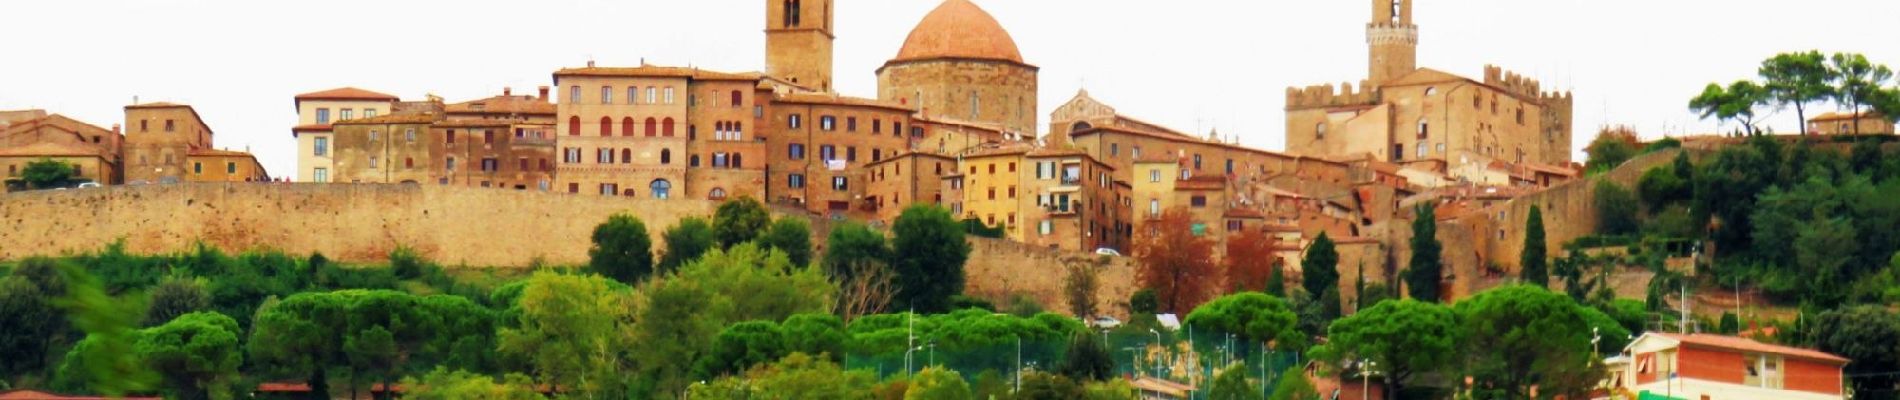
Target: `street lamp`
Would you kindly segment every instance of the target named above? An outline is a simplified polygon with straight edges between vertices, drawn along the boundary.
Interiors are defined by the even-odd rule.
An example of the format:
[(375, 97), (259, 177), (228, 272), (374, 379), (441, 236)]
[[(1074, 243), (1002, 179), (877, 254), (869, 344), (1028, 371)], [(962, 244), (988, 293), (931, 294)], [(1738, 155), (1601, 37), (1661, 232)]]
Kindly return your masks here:
[(1362, 378), (1362, 395), (1361, 399), (1369, 399), (1369, 376), (1373, 373), (1372, 368), (1376, 368), (1376, 363), (1368, 359), (1362, 359), (1360, 371)]

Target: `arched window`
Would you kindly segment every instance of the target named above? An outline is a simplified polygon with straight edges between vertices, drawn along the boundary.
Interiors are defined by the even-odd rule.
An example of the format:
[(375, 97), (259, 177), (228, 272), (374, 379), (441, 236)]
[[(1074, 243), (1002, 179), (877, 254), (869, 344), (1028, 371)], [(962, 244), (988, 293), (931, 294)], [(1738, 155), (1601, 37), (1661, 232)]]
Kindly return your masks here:
[(734, 138), (736, 140), (743, 140), (743, 122), (734, 122), (733, 128)]
[(569, 118), (568, 124), (569, 132), (570, 136), (579, 136), (581, 129), (579, 125), (581, 123), (578, 116), (573, 116)]
[(1316, 139), (1324, 139), (1327, 131), (1327, 123), (1321, 122), (1316, 125), (1315, 129), (1316, 135)]
[(621, 161), (624, 165), (624, 163), (631, 163), (632, 159), (631, 154), (631, 149), (622, 148), (621, 153)]
[(654, 118), (650, 117), (645, 120), (645, 136), (650, 137), (656, 136), (657, 127), (658, 121)]
[(696, 154), (692, 154), (694, 155), (689, 155), (689, 167), (698, 167), (700, 164), (700, 156)]
[(741, 107), (743, 98), (741, 91), (735, 90), (730, 92), (730, 102), (732, 107)]
[(1072, 132), (1081, 131), (1092, 129), (1092, 125), (1086, 122), (1079, 121), (1072, 125), (1071, 130)]
[(621, 124), (621, 134), (624, 136), (632, 136), (636, 133), (635, 121), (630, 117), (623, 117)]
[(662, 165), (666, 165), (670, 164), (671, 156), (670, 149), (663, 149), (660, 153), (660, 162)]
[(1400, 23), (1403, 7), (1404, 0), (1394, 0), (1392, 4), (1391, 15), (1391, 19), (1393, 23)]
[(1429, 87), (1424, 91), (1425, 96), (1432, 96), (1436, 95), (1437, 92), (1435, 87)]
[(1427, 138), (1429, 134), (1429, 123), (1427, 119), (1421, 118), (1418, 122), (1417, 137), (1421, 139)]
[(669, 181), (662, 179), (656, 179), (650, 185), (651, 193), (651, 197), (664, 200), (669, 198), (671, 186)]
[(711, 200), (724, 200), (727, 195), (723, 188), (714, 188), (709, 192), (708, 197)]
[(675, 136), (675, 122), (670, 116), (664, 120), (663, 124), (663, 136), (667, 137), (671, 137)]
[(601, 117), (600, 124), (599, 128), (601, 136), (605, 137), (607, 136), (611, 136), (613, 128), (612, 124), (613, 122), (610, 117)]

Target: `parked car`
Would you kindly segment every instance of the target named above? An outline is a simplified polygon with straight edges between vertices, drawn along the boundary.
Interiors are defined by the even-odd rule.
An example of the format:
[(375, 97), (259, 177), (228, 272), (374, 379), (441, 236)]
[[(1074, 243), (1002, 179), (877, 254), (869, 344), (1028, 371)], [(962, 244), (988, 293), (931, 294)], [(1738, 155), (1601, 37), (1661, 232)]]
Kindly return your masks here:
[(1118, 251), (1114, 249), (1105, 247), (1103, 248), (1099, 248), (1095, 250), (1095, 254), (1102, 255), (1119, 257), (1123, 255)]
[(1089, 321), (1091, 326), (1098, 328), (1110, 329), (1120, 326), (1123, 322), (1114, 318), (1105, 316), (1101, 316)]
[(95, 182), (85, 182), (77, 185), (77, 188), (83, 189), (92, 188), (96, 188), (103, 187), (99, 183)]

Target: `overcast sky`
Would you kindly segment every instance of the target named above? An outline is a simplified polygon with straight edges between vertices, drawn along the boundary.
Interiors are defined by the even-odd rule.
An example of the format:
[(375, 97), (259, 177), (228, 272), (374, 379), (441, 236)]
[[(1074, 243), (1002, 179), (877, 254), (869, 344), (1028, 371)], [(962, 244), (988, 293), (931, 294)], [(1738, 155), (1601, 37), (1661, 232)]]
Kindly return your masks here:
[[(4, 0), (5, 59), (0, 61), (0, 109), (43, 108), (104, 127), (123, 122), (123, 107), (134, 99), (191, 103), (216, 132), (216, 147), (253, 150), (275, 176), (293, 175), (292, 97), (298, 93), (352, 85), (416, 100), (432, 92), (454, 102), (496, 95), (507, 85), (521, 94), (550, 83), (552, 70), (595, 60), (603, 66), (649, 63), (737, 71), (762, 71), (764, 0), (338, 0), (311, 2), (236, 0)], [(1482, 65), (1496, 64), (1543, 81), (1545, 88), (1575, 90), (1577, 139), (1586, 142), (1602, 124), (1634, 124), (1646, 137), (1733, 129), (1691, 116), (1685, 102), (1707, 83), (1752, 77), (1760, 60), (1783, 50), (1861, 51), (1878, 63), (1900, 65), (1900, 43), (1889, 29), (1900, 14), (1900, 0), (1419, 0), (1414, 13), (1421, 30), (1419, 65), (1482, 79)], [(1371, 18), (1369, 0), (977, 0), (1013, 34), (1027, 62), (1041, 67), (1041, 118), (1084, 88), (1125, 114), (1188, 131), (1238, 134), (1246, 145), (1275, 150), (1284, 148), (1283, 108), (1285, 87), (1362, 80), (1366, 70), (1365, 23)], [(875, 69), (896, 54), (908, 32), (939, 0), (838, 0), (835, 72), (837, 89), (847, 95), (875, 96)], [(1779, 132), (1797, 129), (1791, 109), (1769, 120)]]

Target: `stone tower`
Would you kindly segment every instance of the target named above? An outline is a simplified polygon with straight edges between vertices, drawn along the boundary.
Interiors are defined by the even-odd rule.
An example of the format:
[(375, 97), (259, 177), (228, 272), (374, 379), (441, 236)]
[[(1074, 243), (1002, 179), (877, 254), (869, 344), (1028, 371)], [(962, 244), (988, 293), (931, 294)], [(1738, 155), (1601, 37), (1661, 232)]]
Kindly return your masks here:
[(764, 0), (767, 4), (766, 27), (766, 62), (768, 75), (787, 80), (818, 91), (830, 92), (832, 88), (834, 21), (832, 6), (833, 0)]
[(1416, 69), (1416, 50), (1418, 42), (1418, 28), (1413, 22), (1412, 2), (1417, 0), (1372, 0), (1373, 8), (1372, 19), (1367, 26), (1367, 38), (1369, 46), (1369, 84), (1377, 86), (1410, 73)]

